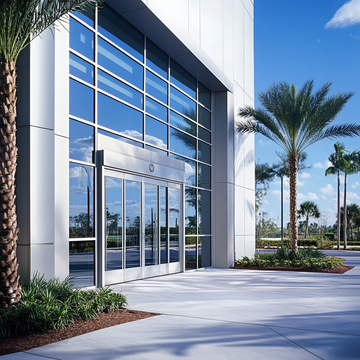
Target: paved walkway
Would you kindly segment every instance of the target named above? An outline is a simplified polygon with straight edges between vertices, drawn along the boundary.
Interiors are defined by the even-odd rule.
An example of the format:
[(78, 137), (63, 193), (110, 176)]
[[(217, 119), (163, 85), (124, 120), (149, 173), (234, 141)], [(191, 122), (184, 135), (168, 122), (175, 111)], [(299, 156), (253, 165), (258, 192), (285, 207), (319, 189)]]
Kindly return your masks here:
[(342, 275), (334, 274), (219, 269), (207, 269), (138, 281), (118, 285), (113, 288), (126, 294), (132, 309), (161, 313), (162, 315), (97, 331), (25, 352), (4, 356), (0, 359), (38, 360), (43, 359), (102, 359), (156, 359), (232, 359), (296, 360), (301, 359), (360, 359), (360, 252), (331, 251), (333, 255), (346, 257), (346, 264), (358, 266)]

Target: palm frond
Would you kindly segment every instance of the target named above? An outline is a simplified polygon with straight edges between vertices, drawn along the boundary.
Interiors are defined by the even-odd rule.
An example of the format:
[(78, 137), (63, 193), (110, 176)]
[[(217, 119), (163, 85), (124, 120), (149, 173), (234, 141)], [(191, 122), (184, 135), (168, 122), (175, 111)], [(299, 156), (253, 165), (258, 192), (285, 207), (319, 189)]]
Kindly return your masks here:
[(16, 61), (19, 54), (28, 44), (45, 30), (59, 20), (63, 22), (62, 17), (71, 11), (80, 11), (89, 6), (94, 7), (102, 1), (100, 0), (1, 0), (0, 5), (0, 15), (1, 19), (0, 28), (0, 61), (5, 61), (7, 62)]

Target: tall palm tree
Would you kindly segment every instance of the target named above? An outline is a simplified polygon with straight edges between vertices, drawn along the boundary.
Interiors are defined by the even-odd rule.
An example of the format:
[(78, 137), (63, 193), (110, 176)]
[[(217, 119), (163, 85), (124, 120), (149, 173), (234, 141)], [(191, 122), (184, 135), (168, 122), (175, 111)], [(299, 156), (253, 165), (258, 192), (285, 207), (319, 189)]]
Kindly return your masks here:
[(360, 136), (360, 125), (351, 124), (335, 125), (330, 126), (349, 99), (353, 96), (353, 93), (341, 94), (331, 97), (327, 97), (331, 84), (326, 82), (318, 91), (313, 94), (313, 81), (307, 81), (298, 92), (294, 84), (281, 83), (270, 86), (267, 91), (259, 95), (259, 100), (264, 109), (256, 109), (248, 106), (239, 109), (238, 115), (244, 119), (236, 124), (236, 129), (241, 133), (260, 133), (280, 146), (287, 156), (289, 169), (290, 201), (290, 212), (291, 246), (292, 251), (297, 252), (298, 248), (297, 242), (298, 238), (297, 219), (297, 178), (299, 157), (307, 147), (325, 138), (336, 138), (346, 136)]
[(15, 177), (17, 165), (17, 155), (16, 134), (17, 128), (16, 117), (17, 87), (16, 83), (17, 75), (16, 64), (19, 54), (30, 42), (41, 34), (46, 29), (71, 11), (82, 11), (88, 6), (96, 6), (99, 0), (0, 0), (0, 7), (0, 132), (0, 216), (1, 220), (0, 235), (0, 306), (5, 307), (19, 301), (20, 295), (18, 268), (16, 253), (18, 234), (17, 217), (15, 205)]
[(298, 211), (298, 216), (301, 217), (305, 217), (305, 238), (309, 237), (308, 236), (309, 220), (310, 217), (319, 218), (321, 214), (320, 213), (318, 207), (314, 202), (310, 201), (306, 201), (301, 204), (300, 203), (300, 208)]
[(360, 170), (360, 152), (358, 151), (353, 151), (353, 152), (345, 154), (344, 155), (345, 164), (344, 171), (344, 220), (343, 227), (344, 249), (348, 248), (347, 247), (347, 206), (346, 202), (347, 198), (347, 175), (358, 173)]
[(331, 154), (328, 159), (332, 165), (325, 170), (325, 176), (332, 174), (337, 174), (338, 185), (337, 186), (337, 248), (340, 249), (340, 228), (341, 224), (340, 217), (340, 173), (345, 170), (345, 165), (344, 152), (345, 148), (344, 144), (340, 143), (334, 143), (335, 153)]

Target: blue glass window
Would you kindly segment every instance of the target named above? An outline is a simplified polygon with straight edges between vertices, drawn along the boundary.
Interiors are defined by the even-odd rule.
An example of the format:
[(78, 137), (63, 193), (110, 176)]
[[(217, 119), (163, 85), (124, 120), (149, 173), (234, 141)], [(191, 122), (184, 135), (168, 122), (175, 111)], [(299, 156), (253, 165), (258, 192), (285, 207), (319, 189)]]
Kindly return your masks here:
[(73, 278), (71, 281), (74, 288), (80, 288), (87, 287), (95, 285), (95, 241), (74, 241), (69, 243), (69, 276)]
[(210, 191), (202, 190), (198, 190), (198, 234), (211, 234), (211, 193)]
[(98, 63), (106, 69), (111, 72), (129, 82), (139, 88), (143, 90), (143, 67), (135, 61), (102, 39), (98, 37)]
[(170, 111), (170, 124), (176, 127), (193, 135), (196, 136), (196, 124), (193, 122), (176, 113), (172, 111)]
[(196, 121), (196, 107), (195, 102), (182, 93), (171, 86), (170, 91), (170, 106), (182, 114)]
[(196, 188), (189, 187), (185, 187), (185, 235), (189, 235), (196, 234), (197, 230), (196, 212), (197, 196), (197, 192)]
[(139, 140), (143, 140), (143, 117), (142, 113), (103, 94), (98, 93), (98, 124), (121, 133), (125, 135), (130, 136)]
[(99, 9), (98, 18), (98, 31), (109, 39), (114, 43), (132, 55), (139, 60), (143, 62), (143, 48), (144, 46), (143, 35), (127, 22), (123, 18), (107, 7), (103, 5), (103, 7)]
[(90, 7), (86, 7), (86, 9), (80, 12), (75, 11), (73, 12), (72, 13), (87, 24), (91, 26), (92, 27), (94, 27), (94, 21), (95, 17), (94, 13), (94, 9)]
[(77, 21), (70, 17), (70, 46), (71, 48), (85, 56), (91, 60), (94, 60), (94, 33), (84, 26)]
[(168, 78), (168, 56), (154, 44), (149, 40), (147, 39), (146, 49), (147, 61), (146, 63), (148, 67), (149, 67), (160, 75), (166, 79)]
[(211, 129), (211, 113), (204, 108), (200, 106), (198, 106), (199, 118), (199, 123), (209, 129)]
[(177, 159), (185, 162), (185, 168), (186, 178), (186, 182), (185, 180), (186, 185), (196, 186), (196, 162), (186, 158), (173, 154), (171, 154), (171, 157), (173, 157)]
[(200, 163), (198, 163), (198, 186), (201, 187), (209, 189), (211, 188), (211, 167)]
[(196, 148), (196, 139), (188, 135), (187, 134), (171, 128), (170, 131), (170, 150), (177, 153), (191, 158), (195, 158)]
[(167, 83), (149, 71), (147, 69), (146, 76), (146, 92), (164, 103), (167, 104)]
[(164, 106), (148, 97), (146, 97), (146, 112), (150, 113), (149, 114), (153, 115), (162, 120), (167, 121), (167, 108)]
[(98, 87), (103, 90), (141, 109), (143, 108), (143, 95), (129, 86), (111, 76), (100, 70), (98, 70)]
[(145, 137), (145, 141), (150, 144), (152, 144), (161, 148), (166, 149), (167, 149), (167, 125), (148, 116), (146, 116)]
[(199, 84), (199, 89), (198, 87), (199, 95), (199, 102), (203, 105), (209, 109), (211, 109), (211, 94), (210, 90), (200, 83)]
[(70, 114), (77, 117), (93, 122), (94, 120), (94, 91), (93, 89), (78, 82), (70, 78)]
[(207, 142), (211, 143), (211, 133), (205, 129), (199, 126), (198, 129), (198, 137), (203, 140)]
[(110, 132), (105, 131), (101, 129), (98, 129), (98, 133), (118, 140), (124, 142), (138, 147), (142, 147), (143, 146), (142, 143), (140, 143), (138, 142), (127, 138)]
[(70, 179), (69, 190), (69, 234), (70, 238), (81, 238), (94, 237), (94, 199), (94, 167), (71, 163), (69, 165), (69, 175)]
[(70, 52), (70, 57), (69, 61), (70, 67), (70, 74), (71, 74), (91, 84), (92, 85), (94, 85), (94, 66), (83, 60), (77, 56), (71, 53)]
[(196, 79), (187, 72), (179, 65), (174, 61), (171, 58), (170, 67), (170, 81), (175, 85), (185, 92), (190, 96), (195, 99), (196, 99), (196, 95), (197, 83)]
[(69, 152), (70, 159), (82, 161), (86, 162), (91, 163), (93, 162), (94, 142), (94, 127), (85, 124), (74, 120), (70, 120)]
[(200, 141), (198, 141), (198, 158), (199, 160), (210, 164), (211, 162), (211, 146)]

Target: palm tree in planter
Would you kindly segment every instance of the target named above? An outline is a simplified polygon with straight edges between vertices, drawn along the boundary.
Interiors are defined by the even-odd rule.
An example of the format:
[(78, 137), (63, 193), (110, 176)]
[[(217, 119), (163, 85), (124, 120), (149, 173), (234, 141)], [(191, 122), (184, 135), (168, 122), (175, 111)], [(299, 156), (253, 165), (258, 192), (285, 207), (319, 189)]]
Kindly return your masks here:
[(270, 86), (267, 91), (259, 94), (259, 100), (263, 108), (257, 109), (247, 106), (239, 109), (238, 115), (243, 119), (236, 124), (237, 131), (241, 133), (259, 133), (276, 143), (285, 153), (288, 159), (290, 196), (290, 213), (291, 249), (294, 253), (298, 251), (297, 205), (297, 178), (299, 158), (306, 148), (319, 141), (326, 138), (330, 139), (347, 136), (353, 137), (360, 135), (360, 125), (352, 124), (330, 125), (335, 119), (349, 99), (353, 96), (353, 93), (341, 94), (327, 98), (331, 84), (326, 82), (318, 91), (313, 94), (313, 81), (308, 81), (298, 90), (294, 84), (290, 85), (284, 82)]
[(359, 172), (360, 170), (360, 152), (358, 151), (352, 151), (354, 152), (344, 154), (345, 165), (344, 170), (344, 212), (343, 233), (344, 249), (348, 248), (347, 247), (347, 206), (346, 202), (347, 198), (347, 176), (351, 174), (355, 174)]
[(340, 249), (340, 223), (341, 225), (340, 216), (340, 172), (344, 171), (345, 165), (345, 161), (343, 151), (344, 153), (345, 148), (344, 144), (340, 143), (334, 143), (335, 153), (331, 154), (328, 159), (332, 165), (325, 170), (325, 176), (332, 174), (337, 174), (337, 248)]
[(20, 289), (16, 251), (18, 235), (17, 217), (15, 205), (15, 177), (17, 165), (17, 156), (16, 133), (17, 129), (16, 118), (17, 86), (16, 81), (17, 77), (16, 62), (21, 51), (34, 39), (39, 36), (42, 32), (71, 11), (82, 11), (88, 6), (95, 7), (100, 0), (0, 0), (0, 7), (0, 139), (0, 217), (1, 221), (0, 232), (0, 307), (6, 307), (20, 300)]
[(305, 217), (305, 238), (309, 237), (308, 236), (309, 222), (309, 218), (311, 217), (316, 218), (320, 218), (320, 213), (318, 207), (314, 202), (310, 201), (306, 201), (301, 204), (300, 203), (300, 208), (298, 211), (298, 217)]

